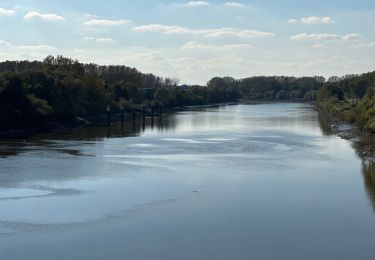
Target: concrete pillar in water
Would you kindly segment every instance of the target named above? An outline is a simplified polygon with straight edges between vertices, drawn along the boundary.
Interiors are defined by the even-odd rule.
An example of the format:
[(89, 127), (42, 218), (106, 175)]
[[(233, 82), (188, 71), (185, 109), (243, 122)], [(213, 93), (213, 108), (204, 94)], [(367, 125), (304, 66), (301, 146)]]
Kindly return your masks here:
[(111, 109), (109, 105), (107, 105), (106, 112), (106, 126), (107, 128), (111, 126)]
[(142, 128), (143, 132), (145, 130), (146, 118), (146, 109), (144, 105), (142, 108)]
[(123, 132), (124, 128), (124, 120), (125, 122), (124, 108), (122, 105), (120, 109), (121, 124), (121, 129)]
[(151, 109), (151, 127), (153, 130), (154, 124), (154, 106), (152, 106)]
[(151, 116), (153, 120), (154, 117), (154, 104), (151, 108)]
[(162, 115), (162, 108), (160, 104), (159, 103), (158, 108), (159, 111), (158, 114), (160, 118)]
[(107, 137), (110, 137), (110, 133), (111, 121), (111, 110), (109, 104), (106, 109), (106, 123)]
[(142, 120), (142, 131), (145, 131), (146, 125), (146, 120), (144, 120), (146, 119)]

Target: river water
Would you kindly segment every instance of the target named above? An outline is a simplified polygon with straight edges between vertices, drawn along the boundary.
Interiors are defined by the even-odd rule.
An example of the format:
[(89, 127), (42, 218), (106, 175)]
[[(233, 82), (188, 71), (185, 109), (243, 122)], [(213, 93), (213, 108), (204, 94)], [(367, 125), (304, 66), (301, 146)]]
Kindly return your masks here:
[(242, 259), (267, 260), (350, 259), (375, 260), (374, 242), (375, 238), (375, 168), (357, 156), (352, 144), (331, 134), (326, 123), (309, 104), (281, 103), (277, 104), (237, 105), (191, 110), (165, 115), (145, 124), (127, 125), (124, 131), (114, 126), (109, 137), (102, 127), (59, 131), (52, 134), (37, 136), (26, 140), (0, 141), (0, 259), (29, 259), (33, 260), (54, 259), (153, 259), (197, 260), (204, 259), (227, 260)]

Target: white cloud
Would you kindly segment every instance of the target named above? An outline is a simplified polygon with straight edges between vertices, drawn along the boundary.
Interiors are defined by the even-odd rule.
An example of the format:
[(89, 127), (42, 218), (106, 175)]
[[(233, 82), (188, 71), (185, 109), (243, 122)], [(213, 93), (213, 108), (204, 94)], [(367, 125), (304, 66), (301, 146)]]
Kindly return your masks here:
[(82, 40), (88, 40), (86, 41), (90, 40), (94, 40), (97, 38), (94, 37), (86, 36), (82, 38), (84, 39)]
[(54, 55), (58, 54), (58, 50), (56, 47), (48, 45), (17, 45), (10, 43), (6, 41), (0, 40), (0, 54), (1, 60), (12, 60), (35, 59), (42, 59), (48, 55)]
[(219, 29), (213, 29), (207, 30), (206, 35), (206, 37), (225, 37), (229, 36), (241, 38), (262, 38), (274, 36), (274, 34), (269, 32), (265, 32), (245, 29), (246, 30), (241, 29), (227, 28), (221, 28)]
[(9, 42), (2, 40), (0, 40), (0, 47), (4, 46), (7, 47), (12, 47), (12, 46)]
[(252, 48), (253, 46), (249, 44), (237, 44), (217, 45), (210, 45), (204, 44), (197, 42), (192, 41), (184, 44), (180, 49), (183, 50), (195, 50), (214, 51), (227, 51), (240, 50), (248, 48)]
[(301, 23), (308, 24), (332, 24), (336, 22), (330, 17), (305, 17), (301, 19)]
[(360, 43), (353, 46), (353, 47), (358, 48), (370, 48), (375, 47), (375, 42), (370, 42), (372, 43)]
[(89, 19), (93, 19), (96, 18), (96, 15), (88, 13), (85, 13), (84, 16)]
[(337, 40), (352, 41), (361, 39), (361, 36), (358, 34), (345, 34), (347, 35), (331, 34), (326, 33), (318, 34), (314, 34), (300, 33), (302, 34), (295, 35), (290, 38), (293, 40)]
[(83, 39), (86, 41), (95, 41), (101, 43), (113, 43), (117, 41), (112, 38), (104, 38), (88, 37), (84, 37)]
[(210, 4), (210, 2), (202, 1), (189, 1), (189, 2), (182, 4), (182, 6), (189, 7), (200, 7), (209, 6)]
[(137, 26), (133, 28), (134, 31), (143, 32), (149, 32), (147, 31), (156, 32), (161, 32), (167, 34), (186, 34), (193, 33), (193, 31), (187, 28), (182, 27), (178, 26), (172, 26), (157, 24), (149, 24), (147, 25)]
[(240, 8), (245, 7), (245, 5), (239, 2), (228, 2), (217, 4), (206, 1), (189, 1), (189, 2), (177, 4), (172, 4), (175, 5), (180, 6), (193, 8), (196, 7), (205, 7), (214, 5), (217, 6), (223, 6), (227, 7)]
[(241, 3), (237, 2), (228, 2), (224, 3), (225, 6), (234, 7), (244, 7), (245, 5)]
[(36, 52), (50, 52), (57, 51), (57, 48), (53, 46), (47, 45), (19, 45), (14, 47), (21, 51)]
[(3, 15), (11, 15), (15, 14), (15, 10), (6, 9), (2, 8), (0, 8), (0, 16)]
[(10, 48), (14, 50), (25, 51), (56, 51), (57, 49), (56, 47), (48, 45), (15, 45), (3, 40), (0, 40), (0, 47), (5, 47)]
[(311, 25), (312, 24), (332, 24), (336, 22), (330, 17), (320, 17), (312, 16), (310, 17), (304, 17), (299, 20), (295, 19), (291, 19), (287, 22), (291, 24), (296, 24), (298, 23)]
[(343, 40), (352, 41), (360, 40), (362, 38), (361, 35), (357, 34), (349, 34), (342, 36)]
[[(59, 54), (78, 59), (83, 62), (93, 62), (101, 64), (125, 64), (143, 71), (162, 76), (179, 77), (182, 83), (194, 84), (195, 83), (204, 84), (213, 76), (232, 76), (236, 78), (259, 75), (283, 75), (306, 76), (321, 75), (325, 76), (364, 72), (373, 69), (374, 52), (366, 49), (352, 49), (348, 51), (348, 43), (355, 44), (363, 42), (322, 42), (326, 48), (316, 50), (287, 48), (282, 52), (266, 48), (256, 48), (236, 46), (229, 47), (225, 44), (213, 43), (207, 39), (193, 40), (189, 43), (183, 44), (176, 48), (169, 49), (164, 47), (143, 47), (138, 44), (133, 46), (111, 45), (99, 45), (95, 48), (85, 48), (81, 45), (80, 50), (60, 50)], [(1, 60), (10, 56), (0, 56)], [(312, 42), (311, 46), (320, 42)], [(0, 55), (3, 54), (0, 48)]]
[(89, 26), (95, 27), (108, 26), (117, 26), (126, 24), (130, 21), (124, 20), (115, 20), (97, 19), (92, 19), (90, 20), (85, 22), (84, 25)]
[(62, 16), (56, 14), (42, 13), (31, 11), (24, 16), (25, 19), (39, 19), (49, 21), (62, 21), (66, 19)]
[(232, 27), (213, 29), (192, 29), (184, 27), (176, 26), (172, 26), (156, 24), (151, 24), (147, 25), (138, 26), (133, 28), (134, 31), (143, 32), (160, 32), (166, 34), (186, 34), (201, 35), (205, 37), (227, 37), (250, 38), (262, 38), (274, 36), (274, 34), (269, 32), (265, 32), (253, 30), (230, 28)]
[(315, 49), (320, 49), (324, 48), (324, 45), (322, 44), (316, 44), (311, 47)]
[(113, 43), (117, 41), (111, 38), (97, 38), (96, 40), (97, 42), (106, 43)]

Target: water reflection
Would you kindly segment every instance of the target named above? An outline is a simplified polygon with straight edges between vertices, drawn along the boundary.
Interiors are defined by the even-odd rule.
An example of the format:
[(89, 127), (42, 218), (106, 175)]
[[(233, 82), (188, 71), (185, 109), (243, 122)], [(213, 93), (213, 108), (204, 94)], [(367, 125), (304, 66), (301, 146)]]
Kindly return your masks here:
[(36, 150), (47, 150), (77, 156), (86, 156), (88, 155), (82, 154), (79, 148), (76, 149), (72, 148), (66, 148), (66, 144), (57, 143), (52, 141), (40, 140), (29, 140), (17, 140), (3, 141), (0, 147), (0, 158), (5, 158), (10, 156), (14, 156), (22, 152), (26, 152)]
[[(374, 146), (375, 142), (374, 137), (366, 136), (368, 137), (363, 137), (355, 139), (350, 141), (353, 148), (356, 154), (362, 161), (362, 173), (367, 194), (369, 199), (373, 206), (375, 212), (375, 162), (362, 153), (363, 149), (367, 146)], [(332, 129), (332, 120), (324, 114), (319, 113), (318, 120), (323, 134), (327, 136), (336, 136)]]
[(374, 211), (375, 211), (375, 164), (372, 162), (366, 161), (364, 160), (362, 166), (363, 164), (362, 172), (364, 180), (365, 187), (369, 198), (372, 203)]
[[(119, 122), (114, 123), (109, 129), (102, 125), (98, 125), (87, 127), (77, 128), (57, 129), (51, 133), (41, 134), (23, 139), (24, 140), (5, 140), (0, 142), (0, 158), (4, 158), (17, 155), (17, 154), (34, 150), (47, 150), (78, 156), (92, 156), (92, 155), (82, 153), (79, 145), (99, 142), (106, 138), (122, 138), (134, 136), (139, 136), (146, 132), (153, 131), (163, 132), (176, 128), (176, 115), (172, 114), (166, 114), (155, 119), (149, 118), (144, 119), (138, 118), (134, 121), (126, 121), (123, 126)], [(77, 143), (77, 148), (66, 148), (66, 143), (61, 141), (81, 141), (84, 143)]]
[(374, 147), (374, 138), (372, 137), (363, 137), (358, 140), (355, 140), (352, 145), (356, 152), (357, 156), (361, 158), (362, 162), (362, 173), (364, 180), (366, 191), (368, 195), (368, 197), (371, 202), (373, 206), (374, 212), (375, 210), (375, 163), (372, 158), (368, 158), (366, 154), (363, 152), (366, 148), (367, 147)]
[(330, 136), (334, 135), (331, 125), (332, 123), (329, 118), (325, 115), (321, 113), (318, 113), (318, 121), (323, 135), (328, 136)]
[[(292, 108), (280, 113), (278, 104), (273, 105), (250, 115), (244, 112), (244, 106), (227, 106), (196, 109), (175, 113), (165, 114), (161, 117), (149, 118), (126, 121), (123, 126), (118, 122), (113, 124), (109, 129), (102, 125), (82, 128), (64, 129), (59, 129), (54, 132), (35, 136), (22, 140), (16, 140), (0, 141), (0, 158), (12, 157), (24, 152), (30, 152), (43, 151), (77, 157), (96, 157), (98, 152), (85, 146), (103, 147), (103, 140), (148, 135), (161, 135), (166, 133), (204, 131), (223, 131), (228, 132), (260, 127), (260, 129), (271, 129), (275, 130), (286, 129), (290, 130), (296, 128), (297, 132), (303, 129), (304, 134), (313, 133), (317, 130), (325, 136), (335, 136), (331, 127), (332, 122), (326, 115), (312, 111), (312, 105), (299, 105), (298, 109)], [(375, 164), (362, 157), (360, 150), (366, 145), (375, 143), (374, 138), (368, 137), (352, 142), (352, 146), (363, 162), (362, 172), (369, 198), (375, 207)], [(257, 110), (259, 105), (247, 105), (250, 110)], [(20, 179), (11, 179), (16, 182), (29, 178), (22, 175)], [(75, 177), (68, 174), (63, 178)], [(86, 175), (92, 174), (89, 170)]]

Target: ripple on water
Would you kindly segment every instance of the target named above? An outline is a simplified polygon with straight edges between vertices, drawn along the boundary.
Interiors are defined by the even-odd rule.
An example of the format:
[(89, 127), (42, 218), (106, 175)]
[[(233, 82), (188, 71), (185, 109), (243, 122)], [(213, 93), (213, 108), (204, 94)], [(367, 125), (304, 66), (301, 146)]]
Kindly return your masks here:
[(19, 199), (31, 197), (39, 196), (43, 196), (54, 193), (52, 192), (47, 190), (43, 190), (28, 188), (0, 188), (0, 200), (11, 199)]

